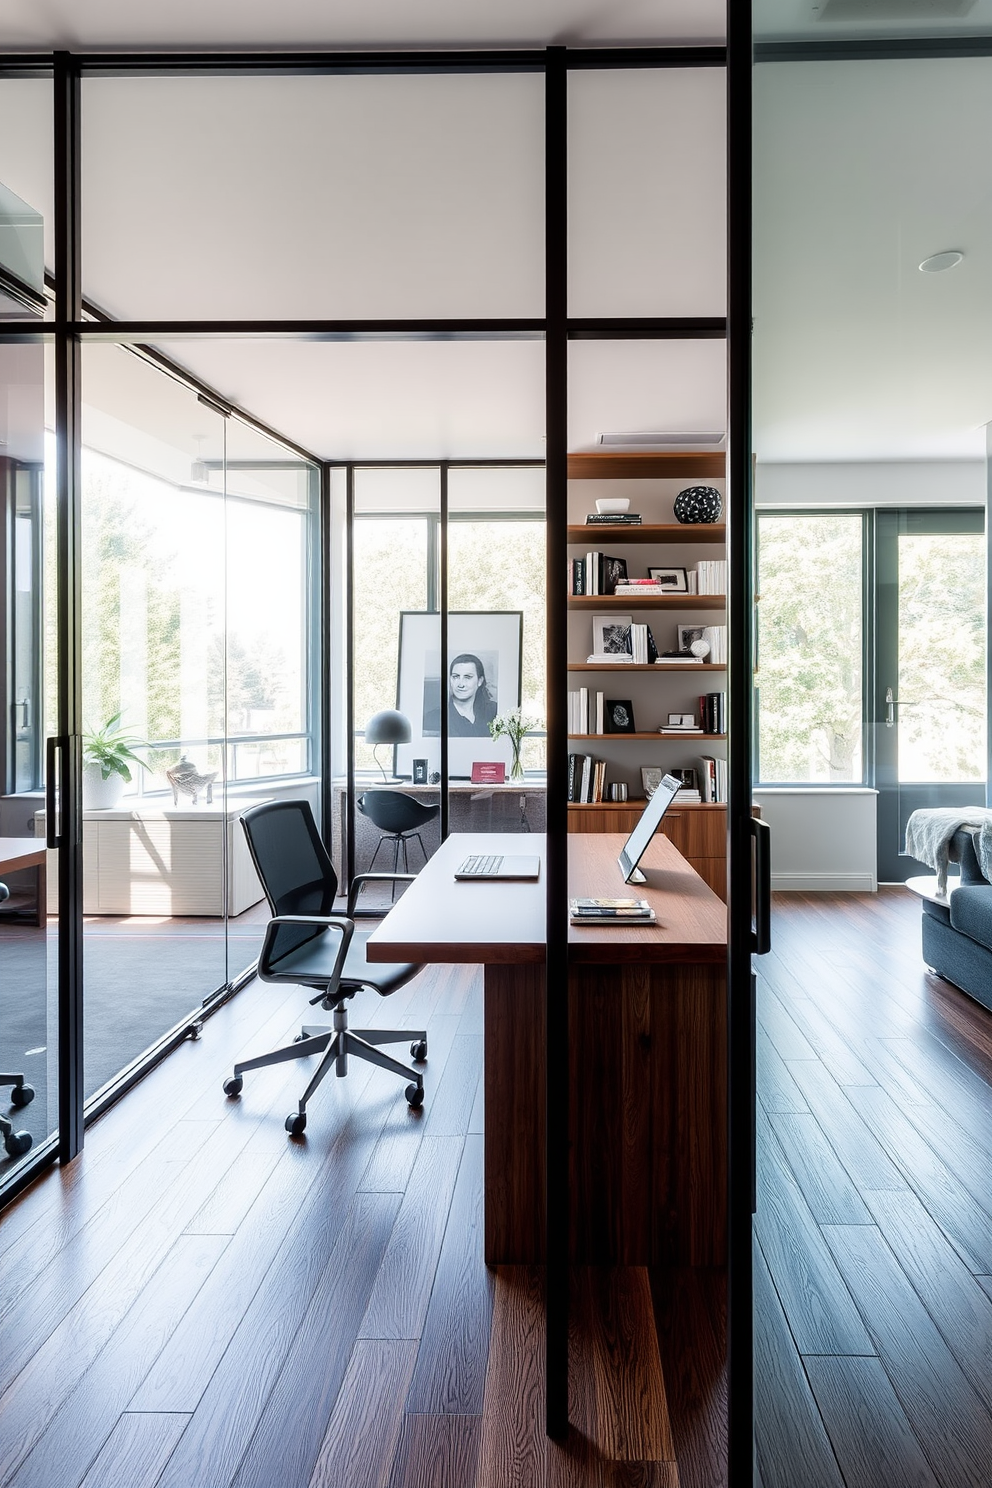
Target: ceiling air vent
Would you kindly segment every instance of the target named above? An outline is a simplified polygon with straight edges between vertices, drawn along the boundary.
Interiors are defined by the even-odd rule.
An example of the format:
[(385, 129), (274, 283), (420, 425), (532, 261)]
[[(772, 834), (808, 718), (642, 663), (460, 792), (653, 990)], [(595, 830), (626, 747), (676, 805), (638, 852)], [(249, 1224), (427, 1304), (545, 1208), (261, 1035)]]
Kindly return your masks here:
[(599, 433), (598, 440), (600, 446), (616, 449), (646, 450), (711, 451), (724, 448), (725, 436), (722, 432), (675, 432), (643, 431), (639, 432), (617, 432)]
[(810, 12), (815, 21), (924, 21), (937, 18), (965, 16), (973, 10), (977, 0), (810, 0)]

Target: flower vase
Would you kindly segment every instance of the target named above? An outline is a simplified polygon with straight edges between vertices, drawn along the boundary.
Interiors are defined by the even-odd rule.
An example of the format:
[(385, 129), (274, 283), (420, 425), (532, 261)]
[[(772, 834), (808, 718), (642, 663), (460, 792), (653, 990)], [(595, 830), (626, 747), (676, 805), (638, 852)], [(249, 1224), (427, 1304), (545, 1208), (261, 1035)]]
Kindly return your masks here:
[(520, 756), (521, 741), (515, 741), (511, 739), (511, 764), (509, 776), (509, 780), (514, 783), (524, 781), (525, 773)]

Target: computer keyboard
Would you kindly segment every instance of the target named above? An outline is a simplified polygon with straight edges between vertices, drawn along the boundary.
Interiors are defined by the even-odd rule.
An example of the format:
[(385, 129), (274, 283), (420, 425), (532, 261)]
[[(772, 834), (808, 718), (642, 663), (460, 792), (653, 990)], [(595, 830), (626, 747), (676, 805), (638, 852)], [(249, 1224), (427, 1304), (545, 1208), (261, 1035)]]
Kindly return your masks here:
[(465, 859), (458, 871), (462, 874), (487, 875), (497, 873), (503, 861), (502, 855), (474, 855)]

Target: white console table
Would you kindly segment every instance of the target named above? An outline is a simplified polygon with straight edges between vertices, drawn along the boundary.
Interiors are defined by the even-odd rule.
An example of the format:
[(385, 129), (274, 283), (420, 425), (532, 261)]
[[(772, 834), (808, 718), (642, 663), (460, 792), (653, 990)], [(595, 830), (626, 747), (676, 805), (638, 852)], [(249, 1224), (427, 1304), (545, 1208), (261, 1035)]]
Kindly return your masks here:
[[(83, 812), (84, 913), (90, 915), (217, 916), (224, 914), (224, 869), (225, 839), (228, 869), (227, 914), (236, 916), (265, 897), (254, 869), (239, 816), (260, 800), (240, 798), (223, 805), (172, 806), (144, 803)], [(57, 911), (57, 851), (48, 852), (49, 913)], [(45, 815), (42, 811), (35, 815), (35, 837), (45, 839)]]

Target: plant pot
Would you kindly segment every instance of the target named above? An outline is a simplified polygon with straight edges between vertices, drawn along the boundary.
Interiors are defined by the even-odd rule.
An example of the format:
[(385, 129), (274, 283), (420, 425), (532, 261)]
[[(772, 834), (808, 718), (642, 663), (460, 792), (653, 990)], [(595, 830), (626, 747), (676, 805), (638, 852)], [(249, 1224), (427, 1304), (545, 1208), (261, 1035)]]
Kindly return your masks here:
[(83, 809), (111, 809), (119, 804), (123, 794), (125, 782), (122, 776), (114, 771), (104, 780), (101, 766), (97, 764), (84, 765), (82, 778)]

